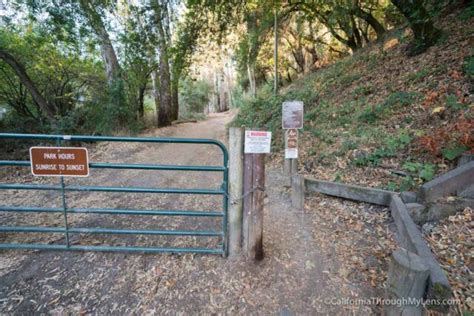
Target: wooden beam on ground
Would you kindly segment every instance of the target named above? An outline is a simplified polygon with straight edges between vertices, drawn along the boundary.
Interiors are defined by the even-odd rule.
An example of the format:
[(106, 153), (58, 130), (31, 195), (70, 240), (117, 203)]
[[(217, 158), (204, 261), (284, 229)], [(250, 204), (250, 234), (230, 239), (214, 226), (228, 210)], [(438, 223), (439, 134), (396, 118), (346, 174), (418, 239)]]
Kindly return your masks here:
[(339, 197), (352, 200), (386, 206), (390, 205), (391, 197), (395, 192), (384, 190), (339, 183), (307, 178), (305, 178), (305, 184), (306, 190), (316, 192), (322, 193), (327, 195)]
[[(400, 198), (393, 194), (390, 206), (391, 214), (395, 222), (402, 247), (410, 251), (415, 253), (423, 259), (430, 270), (430, 275), (428, 284), (427, 295), (427, 299), (435, 299), (441, 301), (452, 298), (452, 290), (446, 275), (440, 266), (427, 243), (423, 238), (420, 231), (415, 224), (409, 214), (406, 206)], [(447, 311), (450, 307), (446, 305), (433, 305), (428, 307), (440, 311)]]
[(422, 202), (430, 202), (446, 196), (459, 194), (474, 183), (474, 161), (471, 161), (460, 166), (421, 186), (419, 194)]

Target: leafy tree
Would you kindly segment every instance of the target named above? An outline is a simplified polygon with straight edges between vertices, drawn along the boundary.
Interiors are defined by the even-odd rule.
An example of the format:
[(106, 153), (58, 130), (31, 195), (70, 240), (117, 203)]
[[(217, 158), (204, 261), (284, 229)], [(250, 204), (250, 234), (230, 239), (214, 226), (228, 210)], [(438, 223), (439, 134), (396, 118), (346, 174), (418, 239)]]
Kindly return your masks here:
[[(19, 118), (41, 122), (43, 117), (47, 118), (50, 125), (58, 129), (64, 117), (72, 116), (71, 112), (75, 111), (77, 104), (81, 102), (94, 82), (105, 83), (103, 79), (96, 76), (97, 70), (96, 63), (80, 58), (75, 52), (61, 49), (54, 45), (50, 37), (41, 33), (32, 26), (22, 32), (0, 29), (1, 50), (6, 50), (9, 58), (14, 56), (15, 64), (13, 68), (9, 60), (0, 59), (0, 102), (9, 105)], [(48, 117), (40, 102), (45, 102), (52, 115)], [(38, 95), (40, 96), (42, 101), (38, 102)], [(22, 73), (15, 67), (19, 66)], [(30, 84), (34, 89), (33, 94), (31, 88)]]
[(432, 18), (427, 10), (423, 5), (423, 0), (392, 0), (392, 2), (402, 13), (408, 21), (413, 32), (414, 36), (414, 40), (409, 47), (408, 54), (412, 56), (422, 53), (428, 49), (431, 46), (435, 44), (440, 34), (440, 30), (434, 26)]

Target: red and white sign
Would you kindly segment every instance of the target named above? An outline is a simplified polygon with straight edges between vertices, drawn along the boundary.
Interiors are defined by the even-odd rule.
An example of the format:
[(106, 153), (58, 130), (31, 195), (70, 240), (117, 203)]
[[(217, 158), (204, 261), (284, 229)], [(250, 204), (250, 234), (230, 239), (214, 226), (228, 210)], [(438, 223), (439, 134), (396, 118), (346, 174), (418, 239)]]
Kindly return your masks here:
[(296, 129), (288, 129), (285, 134), (286, 138), (285, 145), (286, 143), (285, 150), (285, 159), (294, 159), (298, 158), (298, 130)]
[(254, 153), (258, 154), (263, 153), (270, 153), (271, 143), (271, 132), (263, 131), (245, 131), (245, 142), (244, 153)]

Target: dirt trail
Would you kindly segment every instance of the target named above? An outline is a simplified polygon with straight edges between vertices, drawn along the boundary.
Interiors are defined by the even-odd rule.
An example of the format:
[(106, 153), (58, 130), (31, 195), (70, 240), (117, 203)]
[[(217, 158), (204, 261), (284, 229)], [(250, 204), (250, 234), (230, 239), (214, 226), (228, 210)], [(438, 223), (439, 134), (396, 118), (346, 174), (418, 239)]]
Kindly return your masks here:
[[(249, 263), (242, 259), (228, 258), (212, 255), (131, 254), (125, 253), (18, 251), (0, 251), (0, 312), (24, 314), (48, 312), (59, 313), (141, 314), (146, 313), (174, 314), (179, 313), (279, 314), (283, 315), (302, 314), (365, 314), (372, 311), (369, 307), (335, 306), (326, 301), (347, 296), (339, 288), (328, 284), (329, 276), (340, 264), (334, 257), (330, 247), (319, 247), (316, 237), (318, 230), (313, 213), (308, 210), (297, 212), (291, 209), (288, 190), (284, 185), (286, 181), (279, 171), (271, 169), (267, 171), (267, 190), (268, 198), (264, 218), (264, 239), (265, 259), (258, 264)], [(109, 144), (95, 147), (91, 154), (93, 161), (135, 162), (216, 165), (221, 164), (221, 153), (209, 146), (189, 146), (138, 144)], [(81, 194), (68, 194), (69, 207), (108, 207), (212, 210), (220, 207), (221, 199), (151, 194)], [(219, 174), (197, 174), (177, 172), (107, 171), (94, 171), (90, 178), (80, 180), (81, 184), (171, 187), (194, 187), (217, 188), (222, 180)], [(181, 218), (166, 219), (154, 217), (144, 218), (117, 216), (78, 215), (70, 218), (71, 225), (145, 228), (158, 226), (165, 229), (184, 228), (211, 228), (219, 224), (214, 221), (198, 221)], [(207, 121), (154, 130), (143, 136), (197, 137), (218, 139), (225, 142), (225, 123), (231, 119), (231, 113), (211, 115)], [(96, 236), (91, 237), (79, 236), (71, 242), (94, 244), (100, 243), (153, 245), (160, 244), (175, 245), (217, 246), (214, 240), (200, 241), (192, 239), (140, 237), (115, 238)], [(12, 192), (2, 192), (0, 198), (3, 204), (57, 205), (59, 199), (49, 193), (43, 194)], [(0, 214), (0, 225), (46, 224), (51, 226), (63, 224), (61, 214), (24, 217)], [(63, 236), (34, 237), (36, 242), (63, 243)], [(31, 237), (16, 237), (10, 234), (0, 237), (0, 242), (12, 242)], [(350, 291), (354, 297), (368, 295), (364, 288), (352, 287)], [(1, 181), (19, 181), (12, 176)]]

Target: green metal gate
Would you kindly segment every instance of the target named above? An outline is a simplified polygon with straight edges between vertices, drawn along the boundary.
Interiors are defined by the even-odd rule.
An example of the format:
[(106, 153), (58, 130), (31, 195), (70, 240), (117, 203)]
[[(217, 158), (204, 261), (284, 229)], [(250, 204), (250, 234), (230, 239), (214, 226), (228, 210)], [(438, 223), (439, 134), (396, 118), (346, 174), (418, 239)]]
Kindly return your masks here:
[[(0, 226), (0, 233), (65, 233), (65, 244), (50, 244), (2, 243), (0, 249), (35, 249), (58, 250), (109, 251), (160, 252), (185, 253), (205, 253), (227, 255), (227, 243), (228, 181), (228, 153), (226, 148), (221, 142), (211, 139), (177, 138), (112, 137), (104, 136), (80, 136), (0, 133), (0, 139), (11, 139), (56, 141), (56, 146), (61, 147), (66, 142), (127, 142), (193, 144), (211, 145), (219, 147), (223, 156), (223, 164), (218, 166), (182, 165), (140, 164), (116, 163), (97, 163), (89, 162), (89, 168), (148, 170), (166, 170), (187, 172), (192, 171), (223, 173), (223, 181), (220, 187), (212, 189), (204, 188), (191, 189), (185, 188), (124, 187), (65, 185), (63, 177), (59, 177), (60, 182), (56, 185), (44, 184), (22, 184), (0, 183), (0, 190), (48, 190), (59, 191), (62, 196), (62, 207), (19, 206), (3, 205), (5, 201), (0, 201), (0, 212), (49, 213), (62, 213), (64, 218), (64, 227)], [(68, 191), (109, 192), (171, 194), (216, 195), (222, 196), (222, 209), (213, 211), (170, 210), (148, 210), (101, 208), (67, 208), (66, 195)], [(111, 215), (160, 216), (212, 217), (220, 218), (222, 222), (221, 229), (216, 231), (190, 230), (151, 230), (69, 227), (67, 219), (69, 213), (107, 214)], [(72, 245), (69, 240), (70, 234), (103, 234), (138, 235), (190, 236), (220, 238), (220, 244), (219, 248), (185, 248), (122, 246)], [(13, 166), (30, 167), (30, 161), (0, 160), (0, 166)]]

